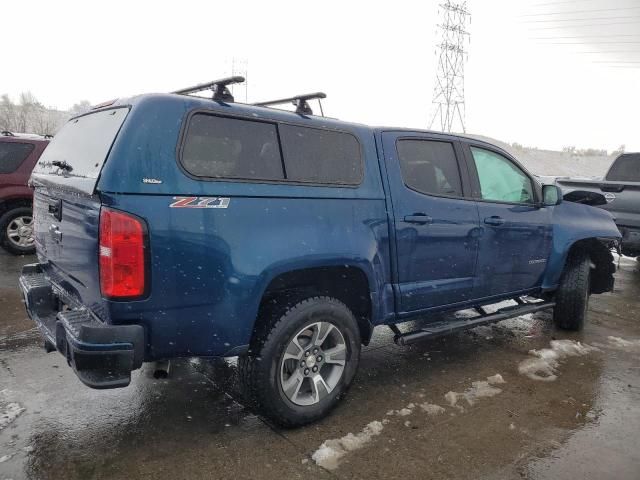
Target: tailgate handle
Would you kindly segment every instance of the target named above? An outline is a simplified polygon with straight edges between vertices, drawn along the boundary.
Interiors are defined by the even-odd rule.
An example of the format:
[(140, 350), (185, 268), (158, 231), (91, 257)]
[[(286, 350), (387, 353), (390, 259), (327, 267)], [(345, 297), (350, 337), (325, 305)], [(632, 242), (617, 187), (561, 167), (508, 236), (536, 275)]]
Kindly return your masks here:
[(61, 221), (62, 217), (62, 202), (61, 200), (57, 200), (55, 204), (49, 204), (48, 207), (48, 212), (55, 218), (59, 221)]
[(60, 243), (62, 239), (62, 233), (59, 229), (57, 225), (52, 224), (51, 226), (50, 224), (49, 231), (50, 235), (53, 239), (55, 242)]

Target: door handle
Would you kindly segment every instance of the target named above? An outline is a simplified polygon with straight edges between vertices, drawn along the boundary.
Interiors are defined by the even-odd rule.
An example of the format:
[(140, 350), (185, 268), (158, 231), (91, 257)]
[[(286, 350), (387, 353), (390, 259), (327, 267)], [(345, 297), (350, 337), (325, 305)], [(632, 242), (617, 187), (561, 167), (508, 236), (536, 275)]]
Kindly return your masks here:
[(505, 221), (502, 217), (496, 216), (490, 216), (492, 217), (487, 217), (484, 219), (484, 223), (489, 225), (498, 226), (502, 225), (506, 222)]
[(404, 216), (404, 221), (408, 223), (421, 224), (429, 224), (433, 222), (433, 218), (423, 213), (416, 213), (416, 214)]

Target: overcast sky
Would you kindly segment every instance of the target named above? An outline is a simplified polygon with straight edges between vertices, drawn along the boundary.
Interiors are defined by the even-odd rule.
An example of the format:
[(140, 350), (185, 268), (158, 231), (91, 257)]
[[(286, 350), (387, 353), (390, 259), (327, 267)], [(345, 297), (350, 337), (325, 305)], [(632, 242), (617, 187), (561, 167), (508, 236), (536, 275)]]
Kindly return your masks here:
[[(64, 109), (85, 98), (92, 103), (147, 92), (168, 91), (230, 74), (231, 58), (244, 59), (248, 65), (248, 101), (255, 101), (320, 90), (329, 94), (324, 104), (326, 115), (370, 124), (428, 128), (432, 113), (432, 97), (437, 63), (436, 50), (439, 1), (320, 1), (315, 3), (296, 1), (119, 1), (100, 2), (59, 0), (23, 1), (3, 4), (0, 38), (5, 53), (0, 78), (0, 93), (16, 94), (29, 90), (46, 105)], [(622, 144), (640, 151), (640, 0), (524, 0), (470, 0), (471, 23), (465, 77), (467, 131), (532, 146), (557, 149), (571, 145), (612, 150)]]

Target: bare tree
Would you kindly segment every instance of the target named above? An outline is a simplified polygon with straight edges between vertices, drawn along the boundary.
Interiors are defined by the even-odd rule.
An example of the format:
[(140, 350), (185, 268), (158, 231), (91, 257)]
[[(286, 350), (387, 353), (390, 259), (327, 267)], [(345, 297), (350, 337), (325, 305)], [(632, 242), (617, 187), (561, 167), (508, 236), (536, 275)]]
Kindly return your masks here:
[(75, 104), (71, 107), (70, 112), (72, 116), (79, 115), (87, 112), (91, 109), (91, 105), (89, 101), (85, 100), (80, 101), (80, 102)]
[(85, 106), (90, 104), (86, 101), (82, 101), (74, 106), (71, 112), (61, 111), (54, 109), (45, 107), (31, 92), (24, 92), (19, 95), (17, 103), (13, 102), (9, 96), (5, 94), (0, 97), (0, 129), (16, 132), (36, 133), (44, 135), (49, 134), (54, 134), (72, 114), (78, 114), (80, 110), (84, 110)]
[(12, 102), (10, 98), (7, 94), (3, 94), (0, 100), (0, 128), (3, 130), (8, 130), (10, 131), (15, 130), (17, 123), (17, 106)]

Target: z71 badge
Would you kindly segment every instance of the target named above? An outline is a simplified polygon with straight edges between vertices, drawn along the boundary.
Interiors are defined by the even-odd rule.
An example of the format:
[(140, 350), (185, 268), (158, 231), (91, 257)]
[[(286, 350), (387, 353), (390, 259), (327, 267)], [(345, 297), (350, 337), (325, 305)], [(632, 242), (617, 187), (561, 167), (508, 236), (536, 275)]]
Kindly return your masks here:
[(230, 200), (228, 197), (174, 197), (174, 202), (169, 205), (170, 208), (227, 208), (229, 204)]

